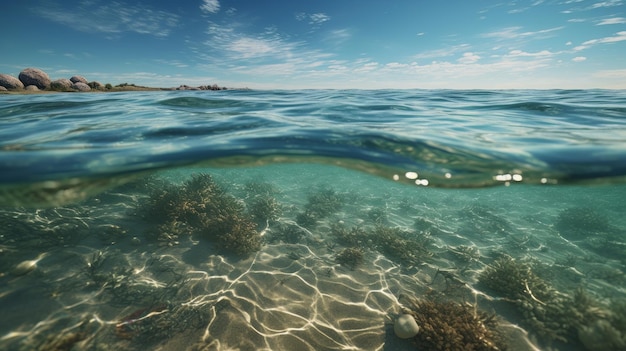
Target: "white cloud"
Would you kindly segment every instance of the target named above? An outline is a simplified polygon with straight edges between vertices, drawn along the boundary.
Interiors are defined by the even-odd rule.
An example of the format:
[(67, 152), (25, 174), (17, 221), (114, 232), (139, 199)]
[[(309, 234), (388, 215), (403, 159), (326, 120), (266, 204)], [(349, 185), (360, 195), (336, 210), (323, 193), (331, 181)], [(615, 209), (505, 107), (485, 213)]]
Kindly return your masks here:
[(177, 15), (142, 5), (133, 5), (123, 4), (115, 1), (103, 3), (96, 1), (85, 2), (80, 6), (74, 6), (66, 8), (56, 7), (39, 7), (33, 11), (42, 17), (80, 31), (94, 33), (104, 33), (117, 36), (124, 32), (133, 32), (141, 34), (147, 34), (159, 37), (165, 37), (169, 35), (172, 29), (176, 27), (181, 17)]
[(577, 56), (572, 59), (572, 61), (577, 62), (582, 62), (586, 60), (586, 57), (581, 56)]
[(530, 37), (537, 37), (535, 36), (545, 37), (546, 34), (554, 32), (560, 30), (564, 28), (563, 26), (557, 27), (536, 31), (519, 32), (523, 28), (518, 26), (508, 27), (501, 30), (482, 34), (482, 37), (487, 38), (491, 38), (505, 40), (516, 39)]
[(614, 70), (604, 70), (598, 71), (593, 74), (595, 78), (596, 77), (605, 79), (608, 78), (625, 80), (626, 78), (626, 69), (616, 69)]
[(538, 52), (531, 53), (520, 50), (513, 50), (509, 52), (507, 56), (512, 57), (546, 57), (554, 55), (555, 54), (547, 50), (543, 50)]
[(248, 58), (264, 56), (275, 52), (280, 50), (279, 45), (281, 43), (272, 42), (271, 40), (246, 37), (243, 37), (238, 39), (226, 46), (226, 50), (227, 49), (236, 53), (239, 57), (244, 59)]
[(620, 6), (622, 5), (622, 1), (618, 0), (609, 0), (607, 1), (599, 2), (594, 4), (589, 7), (592, 9), (608, 7)]
[(296, 14), (295, 17), (298, 21), (304, 21), (308, 19), (308, 23), (313, 25), (317, 25), (328, 21), (331, 19), (327, 14), (323, 13), (316, 13), (310, 14), (302, 12)]
[(203, 0), (202, 4), (200, 7), (201, 10), (208, 13), (216, 13), (220, 10), (220, 5), (218, 0)]
[(471, 52), (465, 52), (462, 57), (457, 60), (459, 63), (464, 64), (471, 64), (477, 62), (480, 58), (481, 57)]
[(462, 51), (466, 50), (471, 46), (468, 44), (461, 44), (445, 48), (425, 51), (419, 53), (411, 57), (416, 60), (425, 59), (441, 58), (446, 57), (452, 56)]
[(614, 18), (610, 18), (599, 21), (596, 25), (605, 25), (622, 24), (626, 23), (626, 19), (621, 17), (612, 17)]
[(315, 24), (319, 24), (330, 20), (330, 17), (327, 15), (323, 13), (314, 13), (316, 14), (311, 14), (309, 17), (311, 21), (311, 23)]
[(616, 35), (608, 37), (606, 37), (598, 39), (594, 39), (583, 42), (581, 45), (575, 47), (574, 49), (575, 51), (579, 51), (587, 49), (592, 46), (598, 44), (608, 43), (612, 43), (626, 40), (626, 31), (621, 31), (616, 33)]
[(353, 69), (354, 72), (357, 73), (361, 73), (370, 72), (375, 70), (379, 67), (379, 63), (377, 62), (367, 62)]

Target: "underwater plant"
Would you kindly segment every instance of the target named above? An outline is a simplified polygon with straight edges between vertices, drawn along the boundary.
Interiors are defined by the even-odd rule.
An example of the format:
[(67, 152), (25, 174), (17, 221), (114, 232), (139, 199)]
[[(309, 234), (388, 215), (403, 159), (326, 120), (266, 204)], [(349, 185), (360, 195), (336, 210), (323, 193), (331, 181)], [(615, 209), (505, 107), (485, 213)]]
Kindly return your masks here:
[[(573, 343), (580, 342), (590, 350), (621, 349), (626, 345), (626, 336), (624, 331), (626, 326), (626, 303), (620, 311), (620, 305), (617, 301), (610, 308), (592, 297), (582, 288), (578, 288), (572, 296), (557, 291), (545, 281), (536, 275), (529, 264), (505, 256), (498, 259), (484, 270), (479, 276), (479, 283), (484, 285), (504, 296), (507, 300), (516, 306), (521, 316), (523, 324), (542, 341), (549, 345), (556, 341), (567, 343)], [(598, 344), (598, 335), (603, 335), (602, 342)], [(600, 349), (592, 345), (603, 345)], [(612, 347), (604, 348), (607, 344)]]
[(216, 244), (220, 248), (238, 255), (245, 255), (259, 250), (261, 246), (261, 238), (256, 229), (257, 225), (249, 214), (244, 212), (244, 204), (217, 184), (209, 174), (200, 173), (194, 175), (181, 185), (168, 184), (154, 190), (142, 206), (139, 212), (145, 218), (156, 224), (157, 237), (161, 241), (169, 243), (176, 242), (179, 236), (183, 234), (192, 234), (208, 240)]
[(378, 225), (371, 229), (365, 229), (359, 226), (348, 228), (342, 223), (335, 223), (331, 225), (330, 235), (335, 238), (339, 244), (349, 247), (363, 247), (364, 243), (383, 254), (388, 258), (397, 263), (412, 266), (419, 264), (426, 261), (432, 257), (433, 253), (429, 249), (433, 239), (427, 234), (419, 233), (398, 227), (391, 227)]
[(358, 226), (355, 226), (351, 228), (347, 228), (345, 224), (337, 222), (331, 224), (330, 230), (330, 234), (342, 245), (350, 247), (352, 246), (356, 247), (357, 246), (362, 245), (363, 241), (368, 239), (367, 238), (368, 233), (365, 230)]
[(343, 204), (343, 201), (339, 194), (334, 190), (330, 189), (323, 189), (309, 195), (307, 204), (305, 205), (304, 212), (299, 213), (296, 217), (296, 222), (300, 225), (306, 227), (312, 227), (319, 221), (340, 210)]
[(420, 329), (416, 336), (412, 339), (419, 351), (442, 351), (463, 350), (490, 351), (505, 350), (507, 347), (505, 339), (499, 328), (499, 324), (495, 315), (478, 310), (471, 306), (450, 301), (441, 302), (431, 299), (425, 299), (421, 300), (411, 299), (402, 313), (410, 314), (415, 320)]
[(550, 285), (536, 275), (528, 264), (516, 260), (509, 256), (503, 256), (494, 261), (491, 265), (487, 266), (479, 275), (479, 282), (492, 290), (497, 292), (510, 299), (517, 300), (525, 300), (538, 301), (541, 303), (554, 295), (554, 291)]
[(473, 246), (460, 245), (456, 247), (449, 247), (449, 251), (458, 258), (461, 262), (468, 263), (478, 261), (480, 258), (480, 253), (477, 247)]
[(376, 249), (390, 259), (396, 262), (409, 266), (413, 266), (426, 261), (432, 257), (433, 253), (429, 250), (432, 240), (428, 234), (420, 234), (404, 229), (397, 227), (376, 226), (367, 236), (373, 243)]
[(267, 240), (270, 242), (281, 242), (288, 243), (292, 244), (301, 243), (305, 236), (308, 234), (305, 229), (295, 224), (278, 222), (272, 226), (271, 230), (267, 236)]
[(339, 264), (346, 266), (353, 270), (359, 265), (363, 262), (363, 258), (364, 256), (363, 252), (360, 248), (350, 247), (351, 248), (346, 248), (340, 251), (337, 255), (335, 259)]
[(269, 195), (258, 195), (246, 201), (247, 207), (247, 212), (251, 217), (251, 218), (260, 228), (264, 228), (269, 223), (276, 222), (282, 213), (282, 209), (280, 203), (273, 197)]

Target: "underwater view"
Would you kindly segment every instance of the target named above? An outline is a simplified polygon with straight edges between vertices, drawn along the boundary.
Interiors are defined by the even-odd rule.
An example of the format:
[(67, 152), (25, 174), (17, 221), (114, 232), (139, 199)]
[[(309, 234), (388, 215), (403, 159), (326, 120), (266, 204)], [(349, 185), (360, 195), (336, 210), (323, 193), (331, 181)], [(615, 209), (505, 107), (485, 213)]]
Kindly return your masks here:
[(626, 350), (626, 91), (594, 90), (501, 91), (411, 90), (264, 91), (236, 90), (20, 95), (0, 95), (0, 350), (319, 350)]

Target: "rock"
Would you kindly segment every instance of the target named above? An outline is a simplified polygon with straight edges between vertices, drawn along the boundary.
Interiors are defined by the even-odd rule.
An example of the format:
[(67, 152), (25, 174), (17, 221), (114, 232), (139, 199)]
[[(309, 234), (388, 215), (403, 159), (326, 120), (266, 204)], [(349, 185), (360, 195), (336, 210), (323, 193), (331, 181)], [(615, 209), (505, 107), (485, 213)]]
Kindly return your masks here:
[(12, 76), (5, 74), (0, 74), (0, 85), (8, 90), (24, 89), (24, 84), (18, 79)]
[(91, 89), (99, 90), (103, 90), (105, 89), (105, 85), (97, 81), (93, 81), (88, 83)]
[(19, 80), (26, 86), (30, 85), (34, 85), (43, 90), (49, 88), (51, 82), (49, 76), (43, 71), (39, 69), (33, 68), (26, 68), (20, 72), (19, 76)]
[(73, 88), (79, 91), (84, 92), (91, 91), (91, 89), (88, 84), (81, 82), (77, 82), (73, 84), (72, 87)]
[(71, 87), (73, 86), (72, 82), (68, 79), (62, 78), (63, 79), (58, 79), (51, 82), (50, 88), (53, 90), (58, 91), (70, 91), (74, 88)]
[(80, 76), (72, 76), (70, 79), (71, 82), (73, 83), (77, 83), (79, 82), (87, 84), (88, 82), (84, 77)]
[(25, 90), (30, 91), (38, 91), (40, 90), (37, 86), (33, 85), (29, 85), (25, 87)]
[(413, 337), (417, 335), (419, 331), (419, 327), (416, 322), (412, 315), (408, 314), (401, 314), (396, 320), (394, 324), (394, 331), (396, 335), (400, 338), (404, 339), (408, 339)]
[(0, 85), (0, 91), (8, 91), (8, 89), (3, 86)]

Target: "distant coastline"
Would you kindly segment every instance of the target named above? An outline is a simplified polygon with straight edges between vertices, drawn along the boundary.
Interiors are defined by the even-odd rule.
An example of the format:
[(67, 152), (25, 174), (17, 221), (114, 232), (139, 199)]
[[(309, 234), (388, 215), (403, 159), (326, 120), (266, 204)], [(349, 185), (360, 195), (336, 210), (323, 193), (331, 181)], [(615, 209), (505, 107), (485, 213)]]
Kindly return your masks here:
[(88, 81), (85, 77), (77, 75), (67, 78), (62, 78), (54, 80), (50, 79), (47, 73), (40, 69), (34, 68), (27, 68), (22, 70), (17, 78), (7, 74), (0, 74), (0, 94), (36, 94), (66, 92), (117, 92), (140, 91), (165, 91), (188, 90), (226, 90), (232, 88), (221, 87), (216, 84), (208, 85), (203, 85), (195, 87), (186, 85), (181, 85), (177, 87), (166, 88), (160, 87), (151, 87), (138, 85), (131, 83), (123, 83), (115, 85), (108, 83), (103, 84), (97, 81)]

